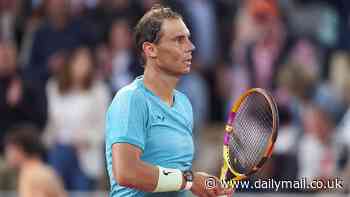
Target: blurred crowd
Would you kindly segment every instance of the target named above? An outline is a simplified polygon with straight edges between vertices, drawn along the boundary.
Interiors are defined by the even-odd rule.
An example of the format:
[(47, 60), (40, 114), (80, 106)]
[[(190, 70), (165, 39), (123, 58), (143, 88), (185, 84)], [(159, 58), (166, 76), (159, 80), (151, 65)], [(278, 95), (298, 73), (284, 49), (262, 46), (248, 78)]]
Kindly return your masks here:
[(350, 1), (345, 0), (155, 0), (0, 0), (0, 175), (0, 190), (13, 189), (11, 179), (14, 175), (7, 171), (5, 139), (13, 127), (29, 124), (37, 128), (37, 139), (44, 142), (47, 151), (42, 159), (58, 173), (67, 190), (91, 191), (98, 189), (107, 189), (104, 161), (104, 122), (105, 112), (114, 94), (144, 71), (135, 51), (132, 34), (134, 26), (143, 13), (157, 3), (167, 5), (182, 14), (191, 32), (191, 36), (196, 47), (191, 73), (181, 79), (178, 88), (188, 96), (193, 105), (195, 125), (195, 141), (211, 124), (224, 122), (230, 106), (239, 95), (251, 87), (260, 87), (269, 90), (275, 97), (278, 103), (280, 118), (280, 130), (273, 158), (266, 170), (266, 176), (282, 179), (297, 179), (303, 177), (326, 179), (341, 177), (350, 184), (350, 55)]

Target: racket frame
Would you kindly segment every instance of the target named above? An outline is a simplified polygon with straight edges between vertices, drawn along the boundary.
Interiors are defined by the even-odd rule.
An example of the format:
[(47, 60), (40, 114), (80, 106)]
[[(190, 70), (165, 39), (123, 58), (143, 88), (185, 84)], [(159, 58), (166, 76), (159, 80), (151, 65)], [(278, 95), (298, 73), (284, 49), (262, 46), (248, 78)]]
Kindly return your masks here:
[[(223, 154), (224, 162), (221, 171), (220, 180), (227, 185), (226, 174), (229, 170), (234, 176), (234, 178), (227, 181), (232, 183), (233, 181), (237, 181), (245, 179), (259, 170), (271, 156), (276, 139), (277, 139), (279, 122), (278, 115), (278, 111), (276, 103), (273, 98), (266, 90), (259, 88), (252, 88), (240, 96), (237, 101), (233, 105), (229, 114), (228, 120), (225, 126), (224, 142), (223, 147)], [(258, 93), (264, 96), (264, 97), (269, 104), (272, 114), (273, 119), (272, 128), (272, 132), (269, 138), (268, 146), (267, 147), (262, 158), (247, 174), (243, 174), (238, 172), (230, 166), (229, 148), (230, 136), (232, 132), (236, 132), (234, 130), (233, 123), (235, 119), (235, 115), (243, 102), (247, 97), (254, 93)]]

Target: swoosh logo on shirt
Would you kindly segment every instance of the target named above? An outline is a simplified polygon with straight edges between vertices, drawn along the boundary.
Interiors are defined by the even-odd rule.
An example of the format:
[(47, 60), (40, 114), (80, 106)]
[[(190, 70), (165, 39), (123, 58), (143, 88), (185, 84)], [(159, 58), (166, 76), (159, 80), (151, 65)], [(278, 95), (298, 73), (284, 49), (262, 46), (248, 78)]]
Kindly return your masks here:
[(174, 173), (170, 171), (163, 170), (163, 174), (167, 176), (168, 175), (171, 173)]

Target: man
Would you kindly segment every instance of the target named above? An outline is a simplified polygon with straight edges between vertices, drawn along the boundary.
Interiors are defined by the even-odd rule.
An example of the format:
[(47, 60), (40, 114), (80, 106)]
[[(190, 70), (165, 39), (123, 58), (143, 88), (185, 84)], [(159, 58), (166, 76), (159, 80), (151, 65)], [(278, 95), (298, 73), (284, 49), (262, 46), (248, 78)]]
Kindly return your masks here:
[(19, 169), (18, 188), (18, 197), (66, 197), (67, 195), (59, 178), (49, 166), (45, 165), (41, 159), (41, 155), (43, 151), (43, 148), (40, 142), (38, 142), (38, 131), (31, 127), (23, 126), (10, 130), (8, 134), (5, 138), (5, 156), (6, 160), (11, 167)]
[(17, 63), (17, 51), (16, 47), (12, 41), (4, 40), (0, 40), (0, 112), (1, 116), (0, 121), (0, 154), (2, 157), (4, 144), (4, 137), (9, 129), (19, 123), (30, 123), (39, 128), (43, 128), (45, 126), (46, 116), (46, 105), (45, 94), (37, 88), (33, 82), (27, 79), (25, 75), (21, 71), (20, 67)]
[(108, 110), (106, 120), (106, 155), (111, 187), (110, 197), (125, 196), (132, 197), (155, 196), (186, 196), (186, 190), (190, 190), (194, 194), (201, 197), (209, 197), (228, 194), (233, 190), (221, 188), (220, 184), (210, 189), (205, 187), (205, 181), (211, 176), (205, 173), (198, 172), (192, 173), (193, 145), (192, 136), (193, 120), (192, 107), (186, 96), (174, 89), (181, 76), (190, 72), (192, 52), (195, 48), (189, 38), (190, 34), (180, 15), (167, 8), (155, 6), (141, 18), (135, 29), (135, 38), (136, 46), (141, 55), (145, 65), (144, 75), (138, 78), (134, 82), (118, 91)]

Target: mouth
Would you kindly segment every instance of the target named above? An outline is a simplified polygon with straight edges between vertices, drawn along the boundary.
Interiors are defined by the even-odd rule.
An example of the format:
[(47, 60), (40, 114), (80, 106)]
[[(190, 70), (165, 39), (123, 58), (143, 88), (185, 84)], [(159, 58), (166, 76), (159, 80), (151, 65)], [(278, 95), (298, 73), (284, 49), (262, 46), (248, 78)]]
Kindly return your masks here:
[(190, 66), (192, 63), (192, 61), (190, 60), (185, 60), (184, 63), (188, 66)]
[(192, 57), (185, 59), (184, 62), (187, 66), (190, 66), (192, 63)]

